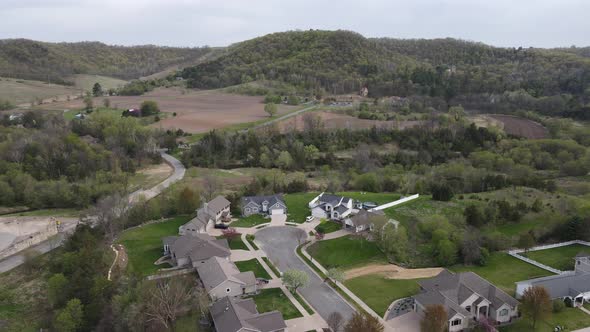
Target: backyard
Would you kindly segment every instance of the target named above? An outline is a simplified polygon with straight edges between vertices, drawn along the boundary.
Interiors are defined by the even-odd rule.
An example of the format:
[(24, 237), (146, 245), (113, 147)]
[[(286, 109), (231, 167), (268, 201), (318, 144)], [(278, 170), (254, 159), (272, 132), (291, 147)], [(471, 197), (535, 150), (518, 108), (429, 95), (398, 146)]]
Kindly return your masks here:
[(311, 214), (308, 205), (310, 201), (318, 195), (318, 193), (297, 193), (293, 194), (287, 194), (283, 197), (288, 210), (288, 221), (299, 223), (303, 223), (305, 220), (305, 218)]
[(320, 224), (314, 228), (319, 233), (328, 234), (342, 229), (342, 225), (338, 222), (327, 220), (322, 220)]
[(590, 254), (590, 247), (578, 244), (571, 245), (555, 248), (535, 251), (531, 251), (521, 254), (527, 257), (546, 265), (563, 271), (574, 270), (574, 257), (579, 253), (585, 253)]
[(346, 269), (372, 263), (386, 263), (387, 259), (375, 243), (367, 240), (361, 237), (346, 236), (330, 240), (320, 241), (313, 244), (307, 250), (310, 255), (322, 265), (326, 268), (336, 267)]
[(382, 317), (391, 303), (395, 300), (416, 295), (419, 291), (419, 286), (417, 282), (421, 279), (390, 279), (378, 274), (373, 274), (350, 279), (345, 281), (344, 285), (348, 288), (366, 303), (372, 309)]
[(156, 272), (158, 269), (164, 267), (154, 265), (155, 261), (162, 256), (162, 238), (166, 236), (178, 235), (178, 227), (188, 222), (191, 218), (190, 216), (179, 216), (167, 220), (163, 222), (146, 225), (128, 230), (122, 233), (117, 242), (125, 246), (129, 260), (128, 270), (141, 274), (143, 276), (147, 276)]
[(590, 326), (590, 316), (579, 309), (565, 307), (562, 312), (554, 313), (547, 319), (538, 322), (535, 330), (532, 329), (530, 320), (524, 317), (515, 323), (506, 327), (500, 328), (500, 332), (552, 332), (556, 326), (560, 325), (564, 328), (563, 331), (571, 331)]
[(249, 250), (239, 235), (228, 238), (227, 238), (223, 235), (216, 238), (220, 239), (227, 239), (229, 246), (231, 250)]
[(254, 274), (256, 278), (263, 278), (268, 280), (272, 279), (268, 273), (258, 261), (257, 259), (251, 259), (251, 260), (235, 262), (235, 264), (241, 272), (243, 272), (252, 271)]
[(265, 223), (269, 223), (271, 219), (268, 219), (261, 215), (257, 214), (254, 214), (247, 217), (243, 217), (237, 220), (238, 221), (234, 221), (229, 225), (232, 227), (252, 227)]
[(268, 312), (276, 310), (281, 312), (285, 320), (302, 317), (302, 315), (280, 288), (269, 288), (265, 289), (262, 289), (259, 294), (252, 296), (256, 304), (257, 308), (260, 313)]

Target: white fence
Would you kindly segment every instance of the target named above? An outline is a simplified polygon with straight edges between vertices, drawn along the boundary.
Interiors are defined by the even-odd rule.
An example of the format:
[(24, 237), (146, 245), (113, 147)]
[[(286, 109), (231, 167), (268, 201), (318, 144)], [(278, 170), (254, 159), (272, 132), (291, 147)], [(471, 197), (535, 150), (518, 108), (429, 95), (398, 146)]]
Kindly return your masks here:
[[(557, 274), (567, 274), (572, 272), (570, 271), (562, 271), (543, 264), (541, 263), (521, 255), (520, 254), (526, 251), (523, 249), (516, 249), (508, 251), (508, 254), (516, 258), (551, 272)], [(560, 243), (544, 245), (536, 246), (529, 249), (528, 251), (536, 251), (557, 248), (571, 245), (576, 244), (588, 246), (590, 247), (590, 242), (579, 240), (569, 241)]]
[(419, 196), (419, 194), (415, 194), (415, 195), (408, 196), (400, 199), (393, 202), (387, 203), (376, 207), (371, 210), (376, 211), (377, 211), (386, 209), (403, 203), (407, 202), (411, 200), (417, 199)]

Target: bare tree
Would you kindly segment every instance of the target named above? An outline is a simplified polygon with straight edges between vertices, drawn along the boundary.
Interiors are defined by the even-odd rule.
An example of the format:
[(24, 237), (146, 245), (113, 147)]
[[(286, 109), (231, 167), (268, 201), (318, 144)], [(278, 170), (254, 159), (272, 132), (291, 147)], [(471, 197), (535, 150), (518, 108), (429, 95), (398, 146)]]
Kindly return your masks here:
[(324, 125), (324, 124), (320, 116), (316, 114), (309, 112), (308, 112), (302, 115), (304, 128), (304, 132), (313, 132), (317, 130), (323, 129)]
[(209, 306), (210, 301), (209, 300), (209, 296), (206, 290), (201, 286), (197, 286), (195, 289), (195, 296), (196, 300), (199, 310), (202, 322), (207, 323), (209, 322), (208, 316)]
[(334, 312), (329, 315), (329, 316), (327, 320), (327, 323), (332, 332), (338, 332), (341, 328), (344, 322), (343, 320), (343, 316), (338, 312)]
[(533, 330), (535, 330), (536, 324), (539, 320), (547, 319), (552, 313), (552, 305), (551, 298), (547, 290), (541, 286), (534, 286), (526, 289), (523, 294), (521, 308), (522, 313), (531, 320)]
[(145, 290), (147, 295), (145, 306), (145, 315), (148, 322), (156, 322), (161, 324), (167, 329), (171, 329), (174, 325), (176, 318), (191, 308), (195, 303), (195, 289), (189, 278), (172, 278), (160, 280), (154, 283), (149, 283)]
[(120, 231), (124, 228), (125, 214), (128, 204), (127, 198), (117, 193), (116, 194), (99, 199), (97, 203), (90, 211), (89, 215), (94, 216), (89, 218), (90, 222), (100, 226), (104, 229), (109, 241), (113, 241)]
[(212, 200), (214, 195), (218, 192), (220, 188), (220, 184), (216, 176), (210, 175), (206, 175), (203, 180), (203, 192), (205, 196), (205, 199), (208, 201)]

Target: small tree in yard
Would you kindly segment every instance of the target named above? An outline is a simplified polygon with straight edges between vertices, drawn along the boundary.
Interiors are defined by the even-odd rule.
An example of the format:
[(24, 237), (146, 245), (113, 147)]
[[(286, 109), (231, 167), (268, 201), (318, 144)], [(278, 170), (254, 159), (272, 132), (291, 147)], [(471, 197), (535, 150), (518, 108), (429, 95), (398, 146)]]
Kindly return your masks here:
[(342, 283), (345, 279), (345, 273), (341, 270), (337, 268), (329, 268), (327, 272), (327, 278), (333, 280), (333, 281)]
[(384, 332), (384, 326), (380, 323), (378, 319), (366, 313), (355, 312), (351, 318), (347, 323), (344, 328), (344, 332), (356, 332), (360, 331), (367, 332)]
[(145, 306), (144, 312), (148, 322), (156, 322), (168, 329), (173, 328), (177, 318), (188, 308), (195, 304), (195, 288), (193, 285), (193, 281), (189, 278), (175, 277), (175, 278), (159, 280), (154, 283), (149, 283), (144, 290)]
[(327, 323), (332, 332), (338, 332), (342, 326), (343, 324), (343, 316), (338, 312), (334, 312), (332, 313), (331, 313), (327, 320)]
[(140, 108), (142, 116), (148, 116), (156, 114), (160, 112), (159, 106), (158, 105), (155, 101), (151, 101), (147, 100), (147, 101), (142, 102)]
[(264, 107), (265, 112), (269, 114), (270, 117), (272, 117), (275, 115), (276, 115), (278, 109), (276, 104), (274, 103), (266, 103)]
[(518, 246), (523, 249), (524, 249), (526, 253), (529, 249), (535, 245), (535, 240), (532, 234), (530, 233), (525, 233), (520, 235), (518, 242)]
[(448, 322), (447, 313), (443, 305), (431, 305), (427, 306), (423, 317), (420, 323), (421, 331), (424, 332), (443, 332), (446, 330)]
[(284, 271), (282, 278), (283, 282), (289, 290), (293, 293), (295, 293), (297, 289), (301, 287), (305, 287), (309, 282), (309, 276), (304, 271), (292, 269)]
[(550, 295), (544, 287), (540, 286), (533, 286), (524, 291), (521, 303), (521, 310), (523, 314), (531, 320), (533, 331), (535, 328), (537, 321), (548, 318), (551, 314), (553, 307)]
[(103, 95), (103, 91), (101, 86), (99, 82), (95, 83), (92, 90), (92, 94), (96, 97), (98, 97)]

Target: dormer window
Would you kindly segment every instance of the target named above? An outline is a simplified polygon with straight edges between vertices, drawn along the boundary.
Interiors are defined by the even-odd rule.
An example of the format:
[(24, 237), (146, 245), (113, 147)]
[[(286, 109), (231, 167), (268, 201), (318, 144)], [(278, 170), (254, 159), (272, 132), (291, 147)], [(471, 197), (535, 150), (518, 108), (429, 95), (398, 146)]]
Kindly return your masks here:
[(462, 320), (460, 319), (456, 319), (451, 322), (451, 326), (458, 326), (462, 324)]
[(465, 309), (466, 311), (471, 312), (471, 306), (466, 306)]

